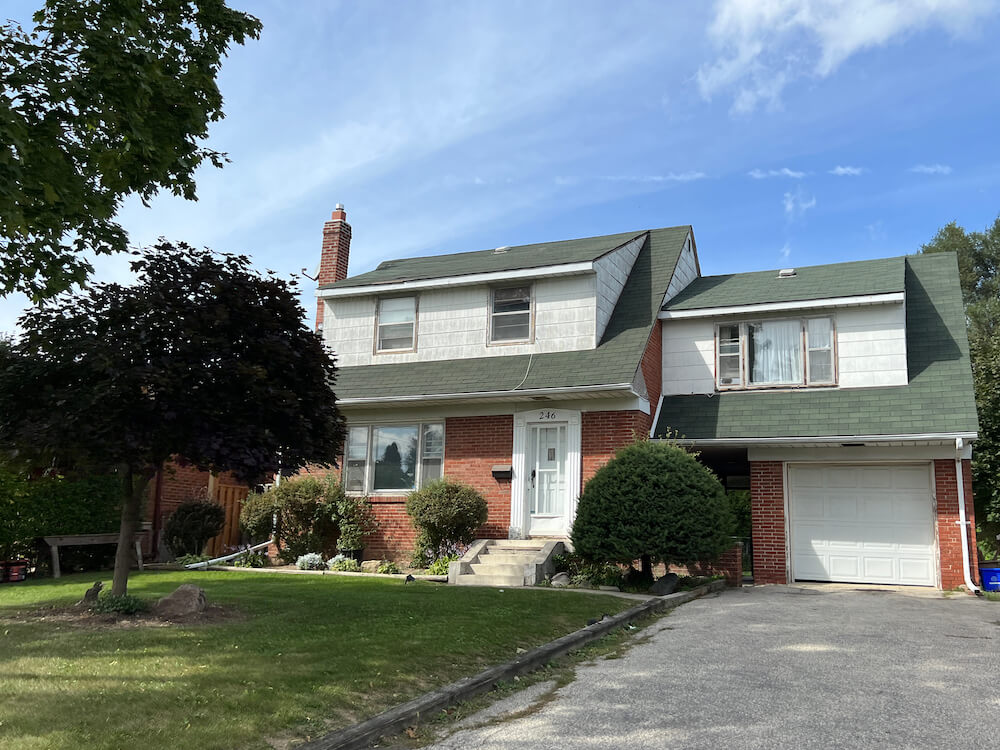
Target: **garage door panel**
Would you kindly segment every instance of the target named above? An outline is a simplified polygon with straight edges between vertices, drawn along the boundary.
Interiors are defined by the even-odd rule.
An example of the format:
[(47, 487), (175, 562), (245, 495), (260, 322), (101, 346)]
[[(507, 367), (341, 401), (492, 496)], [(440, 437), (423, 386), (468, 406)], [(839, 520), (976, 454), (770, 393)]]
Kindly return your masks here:
[(789, 508), (793, 578), (807, 580), (934, 585), (936, 575), (934, 530), (929, 467), (925, 465), (849, 466), (791, 465), (789, 469)]

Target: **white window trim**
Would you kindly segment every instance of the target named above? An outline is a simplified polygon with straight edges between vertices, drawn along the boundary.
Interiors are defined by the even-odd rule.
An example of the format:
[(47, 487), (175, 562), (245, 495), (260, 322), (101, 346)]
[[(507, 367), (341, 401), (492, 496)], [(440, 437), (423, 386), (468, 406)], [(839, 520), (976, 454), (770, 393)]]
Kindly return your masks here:
[[(716, 322), (714, 328), (714, 344), (715, 386), (718, 391), (732, 391), (834, 387), (839, 383), (839, 373), (837, 351), (836, 318), (832, 315), (743, 319), (736, 321), (724, 321)], [(748, 369), (749, 325), (763, 320), (776, 321), (798, 321), (800, 325), (803, 382), (771, 384), (751, 384)], [(811, 380), (809, 371), (808, 356), (809, 351), (807, 331), (807, 322), (811, 319), (826, 319), (830, 321), (831, 333), (832, 380), (817, 382)], [(740, 331), (739, 340), (740, 384), (723, 384), (719, 382), (720, 364), (720, 327), (738, 325)], [(826, 347), (813, 350), (825, 350)]]
[[(424, 426), (429, 425), (442, 425), (441, 475), (444, 476), (446, 436), (445, 419), (427, 419), (416, 422), (410, 421), (385, 421), (349, 424), (347, 428), (363, 428), (367, 429), (364, 486), (363, 491), (353, 491), (345, 489), (346, 494), (354, 496), (393, 497), (406, 496), (420, 488), (423, 480), (424, 440)], [(415, 469), (415, 487), (411, 489), (397, 489), (377, 490), (373, 488), (374, 475), (373, 444), (374, 427), (413, 427), (417, 427), (418, 437), (418, 445)], [(345, 440), (344, 455), (342, 461), (343, 471), (346, 472), (348, 460), (348, 445)]]
[[(374, 355), (415, 353), (417, 350), (417, 345), (419, 314), (419, 295), (413, 294), (408, 294), (404, 295), (395, 295), (380, 297), (376, 297), (375, 322), (374, 330), (373, 351)], [(382, 300), (399, 299), (401, 298), (412, 298), (414, 301), (414, 318), (413, 325), (412, 346), (407, 349), (379, 349), (379, 330), (381, 325), (379, 320)]]
[[(486, 343), (487, 347), (531, 344), (535, 342), (535, 284), (530, 283), (516, 283), (493, 286), (489, 290), (489, 297), (487, 309), (487, 339)], [(529, 289), (529, 334), (527, 338), (521, 339), (512, 339), (497, 341), (493, 341), (493, 332), (494, 308), (495, 292), (502, 289), (518, 288), (527, 285)], [(498, 313), (502, 315), (524, 314), (522, 311), (514, 313)]]

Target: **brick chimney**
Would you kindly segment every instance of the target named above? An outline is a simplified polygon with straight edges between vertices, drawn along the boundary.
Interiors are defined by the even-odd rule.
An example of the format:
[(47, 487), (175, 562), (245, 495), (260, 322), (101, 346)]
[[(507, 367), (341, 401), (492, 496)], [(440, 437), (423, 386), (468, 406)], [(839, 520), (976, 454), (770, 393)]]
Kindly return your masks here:
[[(346, 213), (342, 204), (337, 204), (330, 220), (324, 223), (321, 258), (317, 280), (319, 287), (347, 278), (352, 229), (346, 220)], [(325, 302), (323, 299), (317, 299), (316, 330), (322, 329)]]

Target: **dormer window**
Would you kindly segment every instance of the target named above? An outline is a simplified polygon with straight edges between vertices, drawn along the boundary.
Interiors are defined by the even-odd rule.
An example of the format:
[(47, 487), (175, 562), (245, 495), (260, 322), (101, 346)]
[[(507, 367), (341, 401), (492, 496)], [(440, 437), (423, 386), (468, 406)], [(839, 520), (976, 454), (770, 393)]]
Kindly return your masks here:
[(376, 331), (376, 353), (415, 351), (416, 319), (416, 297), (396, 297), (379, 299), (378, 304)]
[(834, 358), (834, 331), (832, 318), (810, 318), (806, 319), (778, 319), (725, 323), (717, 326), (716, 344), (716, 383), (720, 390), (754, 388), (834, 385), (836, 381)]
[(509, 343), (530, 341), (532, 337), (532, 289), (530, 285), (493, 288), (491, 298), (490, 333), (489, 342), (494, 343)]

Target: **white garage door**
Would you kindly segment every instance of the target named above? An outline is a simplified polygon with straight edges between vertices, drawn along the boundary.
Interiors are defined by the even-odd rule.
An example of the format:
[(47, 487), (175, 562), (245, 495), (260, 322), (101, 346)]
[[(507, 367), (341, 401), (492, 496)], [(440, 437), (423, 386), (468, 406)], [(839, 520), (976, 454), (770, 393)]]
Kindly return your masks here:
[(930, 467), (925, 464), (911, 465), (789, 465), (789, 512), (793, 579), (802, 580), (927, 585), (936, 585), (935, 537), (930, 484)]

